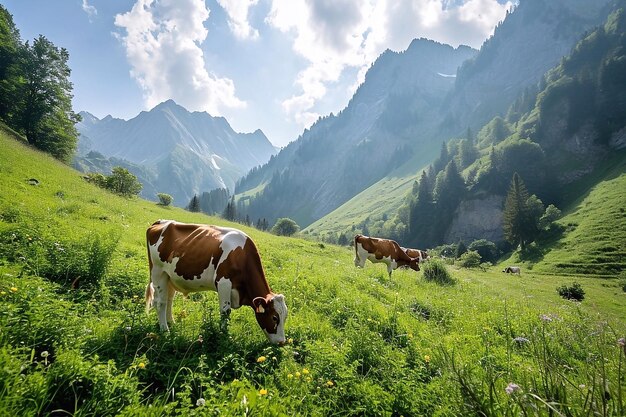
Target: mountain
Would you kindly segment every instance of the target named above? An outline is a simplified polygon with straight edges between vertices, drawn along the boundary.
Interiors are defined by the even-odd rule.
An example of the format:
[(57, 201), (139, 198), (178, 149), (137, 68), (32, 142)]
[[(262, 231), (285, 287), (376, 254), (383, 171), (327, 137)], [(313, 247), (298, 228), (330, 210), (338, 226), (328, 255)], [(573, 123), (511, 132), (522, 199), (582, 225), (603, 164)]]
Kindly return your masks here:
[(601, 23), (606, 17), (614, 2), (609, 0), (522, 0), (513, 12), (508, 12), (506, 18), (495, 28), (494, 33), (482, 46), (479, 54), (467, 61), (460, 67), (455, 88), (446, 102), (449, 112), (443, 130), (446, 134), (453, 135), (464, 131), (468, 126), (476, 130), (498, 114), (502, 114), (525, 88), (538, 82), (544, 73), (559, 63), (560, 59), (568, 53), (584, 32)]
[(240, 195), (239, 199), (252, 218), (265, 217), (271, 221), (282, 216), (291, 217), (304, 227), (328, 213), (409, 159), (417, 157), (424, 165), (433, 155), (427, 141), (435, 132), (438, 110), (447, 94), (454, 86), (454, 76), (459, 65), (477, 52), (466, 46), (455, 48), (425, 39), (413, 40), (405, 52), (386, 51), (379, 57), (366, 74), (365, 81), (358, 89), (346, 108), (337, 115), (332, 115), (320, 119), (296, 141), (285, 148), (263, 168), (252, 172), (238, 183), (236, 190)]
[[(535, 194), (545, 202), (569, 208), (599, 183), (610, 180), (625, 172), (626, 162), (626, 1), (621, 1), (622, 8), (611, 14), (605, 23), (586, 35), (559, 64), (546, 73), (533, 96), (532, 105), (520, 115), (515, 111), (509, 111), (507, 117), (498, 121), (512, 127), (510, 134), (491, 139), (481, 130), (478, 143), (484, 156), (466, 169), (469, 191), (457, 207), (443, 241), (447, 242), (470, 241), (483, 237), (496, 241), (502, 240), (502, 204), (514, 171), (524, 179), (531, 194)], [(606, 244), (613, 239), (605, 239), (604, 246), (590, 250), (589, 255), (601, 260), (595, 268), (610, 273), (623, 248), (616, 250), (620, 246)], [(589, 224), (599, 225), (579, 215), (572, 215), (575, 220), (567, 223), (567, 230), (577, 237), (588, 233)], [(591, 201), (595, 204), (605, 204), (611, 216), (622, 217), (618, 198), (603, 198), (598, 191)], [(511, 108), (520, 108), (525, 99), (523, 94)], [(578, 223), (585, 224), (585, 231), (578, 231)], [(574, 209), (583, 212), (588, 211), (584, 205)], [(568, 258), (568, 268), (577, 263)], [(608, 224), (612, 221), (607, 218), (598, 223)], [(603, 232), (603, 227), (599, 226), (596, 234)], [(615, 205), (610, 210), (607, 202)], [(469, 172), (474, 172), (471, 182)]]
[[(82, 120), (76, 126), (80, 134), (79, 145), (79, 154), (73, 165), (83, 171), (94, 169), (106, 173), (114, 164), (124, 166), (140, 178), (144, 184), (143, 197), (155, 200), (154, 192), (164, 192), (173, 196), (176, 205), (185, 205), (196, 194), (218, 188), (234, 189), (235, 181), (252, 168), (264, 163), (277, 151), (260, 129), (250, 133), (236, 133), (223, 117), (213, 117), (204, 112), (190, 112), (173, 101), (169, 100), (158, 105), (148, 112), (144, 111), (130, 120), (117, 119), (110, 116), (100, 119), (86, 112), (81, 112)], [(102, 155), (108, 162), (102, 161)]]
[[(436, 125), (426, 147), (422, 147), (419, 151), (438, 150), (440, 141), (467, 136), (467, 133), (476, 132), (495, 116), (504, 116), (517, 98), (524, 95), (533, 102), (527, 105), (532, 107), (537, 86), (546, 72), (568, 54), (584, 33), (601, 23), (615, 6), (615, 1), (577, 0), (573, 1), (559, 0), (552, 2), (533, 0), (523, 0), (495, 29), (493, 36), (484, 43), (479, 52), (460, 66), (454, 88), (450, 90), (442, 105), (434, 111), (436, 115), (432, 122)], [(429, 152), (430, 160), (412, 158), (334, 210), (313, 223), (306, 230), (321, 235), (351, 230), (354, 225), (377, 222), (393, 216), (404, 202), (413, 182), (419, 177), (419, 171), (428, 166), (436, 156)], [(420, 130), (423, 125), (416, 121), (415, 128)]]
[(386, 52), (372, 65), (364, 81), (346, 108), (337, 116), (331, 115), (321, 119), (265, 166), (242, 179), (236, 191), (243, 206), (248, 208), (251, 218), (266, 217), (270, 219), (285, 216), (293, 218), (303, 227), (315, 222), (318, 232), (341, 230), (336, 225), (348, 226), (369, 219), (372, 212), (384, 216), (397, 210), (417, 173), (434, 159), (442, 140), (463, 135), (469, 128), (475, 131), (495, 116), (504, 114), (521, 92), (537, 83), (546, 71), (558, 63), (585, 31), (600, 23), (608, 13), (613, 2), (606, 0), (584, 0), (545, 2), (537, 0), (524, 0), (516, 7), (496, 29), (494, 34), (482, 47), (479, 53), (464, 47), (456, 49), (422, 39), (414, 41), (404, 53)]

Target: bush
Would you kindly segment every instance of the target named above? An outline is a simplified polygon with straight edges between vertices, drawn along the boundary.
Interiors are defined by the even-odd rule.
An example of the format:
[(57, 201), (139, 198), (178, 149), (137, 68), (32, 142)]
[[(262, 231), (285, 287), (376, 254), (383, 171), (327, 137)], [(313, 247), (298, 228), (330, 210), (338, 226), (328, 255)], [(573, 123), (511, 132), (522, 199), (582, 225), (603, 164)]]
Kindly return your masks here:
[(441, 285), (451, 285), (455, 283), (455, 280), (448, 271), (445, 265), (441, 260), (435, 259), (431, 259), (430, 261), (425, 263), (423, 267), (423, 273), (424, 279), (431, 282), (435, 282)]
[(496, 245), (492, 242), (485, 239), (474, 240), (468, 247), (468, 250), (478, 252), (482, 260), (486, 262), (490, 262), (494, 263), (498, 259), (499, 251)]
[(271, 230), (272, 233), (281, 236), (291, 236), (298, 232), (300, 228), (297, 223), (293, 220), (288, 218), (279, 218)]
[(480, 266), (481, 262), (481, 257), (479, 253), (475, 251), (469, 251), (462, 254), (458, 261), (458, 265), (465, 268), (472, 268)]
[(575, 282), (569, 286), (563, 285), (557, 288), (557, 291), (561, 297), (571, 300), (583, 301), (585, 292), (579, 283)]
[(164, 206), (168, 206), (172, 203), (173, 199), (174, 198), (170, 195), (165, 193), (157, 193), (157, 196), (159, 200), (158, 204)]

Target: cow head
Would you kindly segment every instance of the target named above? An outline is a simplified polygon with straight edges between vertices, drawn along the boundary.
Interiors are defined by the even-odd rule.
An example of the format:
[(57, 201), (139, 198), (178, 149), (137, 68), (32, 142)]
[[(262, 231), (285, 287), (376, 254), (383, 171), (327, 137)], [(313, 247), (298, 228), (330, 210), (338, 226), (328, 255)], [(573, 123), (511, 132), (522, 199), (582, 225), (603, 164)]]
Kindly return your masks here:
[(258, 324), (265, 333), (271, 343), (276, 344), (285, 344), (285, 323), (287, 316), (287, 308), (284, 295), (280, 294), (270, 294), (264, 298), (262, 297), (256, 297), (252, 302)]
[(409, 263), (409, 267), (414, 270), (416, 271), (420, 271), (419, 264), (419, 258), (412, 258)]

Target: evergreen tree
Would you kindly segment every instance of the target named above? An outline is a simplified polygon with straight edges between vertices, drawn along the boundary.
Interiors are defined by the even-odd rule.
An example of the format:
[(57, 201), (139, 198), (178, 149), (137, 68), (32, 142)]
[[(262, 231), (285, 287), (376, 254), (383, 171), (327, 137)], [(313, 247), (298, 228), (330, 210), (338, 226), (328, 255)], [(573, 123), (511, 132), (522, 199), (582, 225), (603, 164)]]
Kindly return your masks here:
[(435, 174), (444, 169), (449, 162), (450, 160), (450, 156), (448, 150), (448, 148), (446, 142), (443, 142), (441, 148), (439, 157), (437, 158), (433, 164), (433, 166)]
[(190, 202), (188, 205), (187, 210), (193, 212), (200, 212), (200, 204), (199, 199), (197, 195), (194, 195), (190, 201)]
[(478, 153), (472, 142), (469, 140), (465, 139), (460, 141), (458, 148), (457, 160), (458, 160), (459, 167), (463, 168), (467, 167), (473, 163), (477, 159)]
[(515, 245), (519, 244), (522, 250), (525, 250), (526, 244), (530, 242), (534, 234), (535, 225), (530, 215), (530, 211), (528, 205), (529, 195), (525, 185), (516, 171), (513, 176), (508, 194), (505, 203), (503, 217), (503, 229), (506, 240)]
[(413, 245), (431, 246), (433, 212), (434, 205), (431, 191), (428, 182), (427, 173), (424, 171), (418, 184), (417, 192), (410, 204), (409, 209), (408, 236), (409, 243)]
[(460, 174), (454, 161), (450, 161), (443, 172), (438, 177), (435, 187), (434, 196), (436, 201), (433, 213), (432, 226), (432, 233), (433, 243), (438, 244), (442, 243), (445, 234), (453, 218), (454, 213), (465, 194), (465, 184), (463, 179)]
[(459, 241), (455, 249), (455, 258), (457, 259), (461, 257), (461, 255), (462, 255), (467, 252), (467, 248), (465, 244), (462, 240), (459, 240)]
[(222, 217), (227, 220), (231, 221), (235, 221), (237, 217), (237, 214), (236, 203), (233, 195), (230, 200), (227, 204), (224, 210)]

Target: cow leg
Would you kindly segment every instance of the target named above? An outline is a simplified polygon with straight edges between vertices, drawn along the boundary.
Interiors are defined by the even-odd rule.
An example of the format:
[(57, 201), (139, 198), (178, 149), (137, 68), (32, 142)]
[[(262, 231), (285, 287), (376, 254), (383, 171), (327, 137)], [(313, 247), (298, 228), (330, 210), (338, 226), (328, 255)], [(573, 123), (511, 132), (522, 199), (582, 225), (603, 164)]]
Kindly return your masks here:
[(393, 271), (393, 270), (392, 266), (389, 264), (387, 267), (388, 272), (389, 276), (390, 279)]
[(220, 309), (220, 326), (223, 331), (227, 331), (228, 327), (229, 318), (231, 310), (231, 298), (232, 282), (228, 278), (223, 278), (218, 281), (217, 285), (217, 289), (219, 301)]
[(159, 268), (154, 267), (151, 273), (152, 277), (151, 278), (155, 292), (154, 299), (154, 305), (157, 311), (161, 331), (170, 331), (167, 322), (167, 312), (169, 292), (169, 278), (167, 274)]
[(173, 301), (176, 291), (172, 284), (168, 281), (167, 305), (166, 310), (166, 318), (168, 323), (174, 323), (175, 321), (173, 315), (172, 309), (173, 305)]

